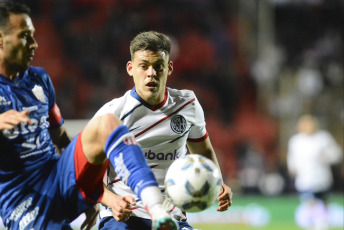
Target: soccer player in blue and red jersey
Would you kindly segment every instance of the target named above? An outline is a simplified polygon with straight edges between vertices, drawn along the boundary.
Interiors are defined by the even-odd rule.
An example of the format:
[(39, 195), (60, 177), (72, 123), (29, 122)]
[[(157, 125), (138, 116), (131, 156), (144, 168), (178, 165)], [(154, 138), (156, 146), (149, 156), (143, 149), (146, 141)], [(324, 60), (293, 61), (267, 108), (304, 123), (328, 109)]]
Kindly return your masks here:
[[(91, 120), (77, 137), (71, 143), (63, 127), (63, 119), (55, 102), (55, 94), (53, 85), (46, 71), (42, 68), (30, 66), (38, 45), (34, 37), (35, 30), (30, 17), (30, 9), (24, 5), (11, 1), (0, 1), (0, 8), (0, 214), (7, 229), (71, 229), (69, 223), (81, 213), (87, 210), (102, 199), (103, 189), (102, 177), (110, 161), (123, 181), (143, 200), (152, 217), (155, 229), (178, 229), (177, 225), (162, 207), (163, 199), (154, 176), (146, 162), (142, 151), (126, 127), (122, 125), (114, 114), (105, 114)], [(55, 146), (62, 150), (60, 158), (57, 154)]]

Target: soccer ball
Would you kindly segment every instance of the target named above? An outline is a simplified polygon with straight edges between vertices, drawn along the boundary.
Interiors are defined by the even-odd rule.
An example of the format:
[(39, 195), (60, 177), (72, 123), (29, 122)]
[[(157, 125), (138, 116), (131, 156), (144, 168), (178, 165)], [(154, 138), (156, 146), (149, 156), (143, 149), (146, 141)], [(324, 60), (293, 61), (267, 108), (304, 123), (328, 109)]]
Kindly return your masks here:
[(190, 154), (174, 161), (168, 169), (165, 179), (165, 191), (167, 196), (175, 206), (183, 210), (184, 211), (193, 213), (202, 211), (213, 205), (221, 191), (221, 184), (222, 182), (220, 172), (218, 168), (214, 163), (214, 162), (207, 158), (197, 154)]

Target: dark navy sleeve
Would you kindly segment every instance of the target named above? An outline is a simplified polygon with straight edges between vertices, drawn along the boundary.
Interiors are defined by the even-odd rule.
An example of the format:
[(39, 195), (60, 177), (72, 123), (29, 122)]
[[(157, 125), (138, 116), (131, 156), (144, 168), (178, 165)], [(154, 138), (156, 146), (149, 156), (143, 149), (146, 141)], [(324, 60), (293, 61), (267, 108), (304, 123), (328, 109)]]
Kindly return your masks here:
[(53, 84), (49, 75), (44, 71), (45, 73), (45, 79), (48, 92), (49, 109), (50, 112), (54, 107), (56, 102), (56, 98), (55, 91)]
[(49, 101), (49, 116), (50, 128), (56, 128), (61, 126), (64, 122), (64, 120), (62, 116), (59, 108), (57, 104), (56, 103), (56, 99), (55, 90), (51, 80), (48, 74), (46, 72), (48, 88), (49, 97), (48, 95)]

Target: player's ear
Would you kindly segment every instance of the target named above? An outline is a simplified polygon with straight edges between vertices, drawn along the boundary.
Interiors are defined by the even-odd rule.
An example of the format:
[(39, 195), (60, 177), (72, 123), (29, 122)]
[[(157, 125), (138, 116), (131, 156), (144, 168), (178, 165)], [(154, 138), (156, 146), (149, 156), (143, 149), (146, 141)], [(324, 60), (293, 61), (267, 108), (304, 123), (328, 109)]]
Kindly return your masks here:
[(126, 66), (127, 72), (130, 76), (134, 76), (133, 75), (132, 71), (133, 65), (132, 61), (128, 61)]
[(168, 75), (171, 75), (173, 71), (173, 62), (171, 61), (169, 61), (168, 66)]

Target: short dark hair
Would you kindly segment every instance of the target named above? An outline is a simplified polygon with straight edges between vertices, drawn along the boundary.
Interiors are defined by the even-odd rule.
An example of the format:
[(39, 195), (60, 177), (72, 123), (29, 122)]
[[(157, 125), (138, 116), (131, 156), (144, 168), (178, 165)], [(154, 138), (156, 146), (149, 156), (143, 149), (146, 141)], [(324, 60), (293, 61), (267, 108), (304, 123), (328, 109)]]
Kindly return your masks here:
[(10, 14), (26, 14), (30, 15), (31, 13), (31, 11), (29, 7), (21, 3), (13, 1), (6, 0), (4, 1), (0, 1), (0, 28), (7, 26)]
[(140, 50), (148, 50), (156, 52), (159, 51), (163, 51), (167, 53), (169, 56), (171, 48), (171, 43), (170, 39), (167, 35), (154, 31), (149, 31), (147, 32), (142, 32), (135, 36), (133, 40), (131, 41), (130, 45), (130, 49), (131, 59), (133, 60), (135, 53), (136, 52)]

